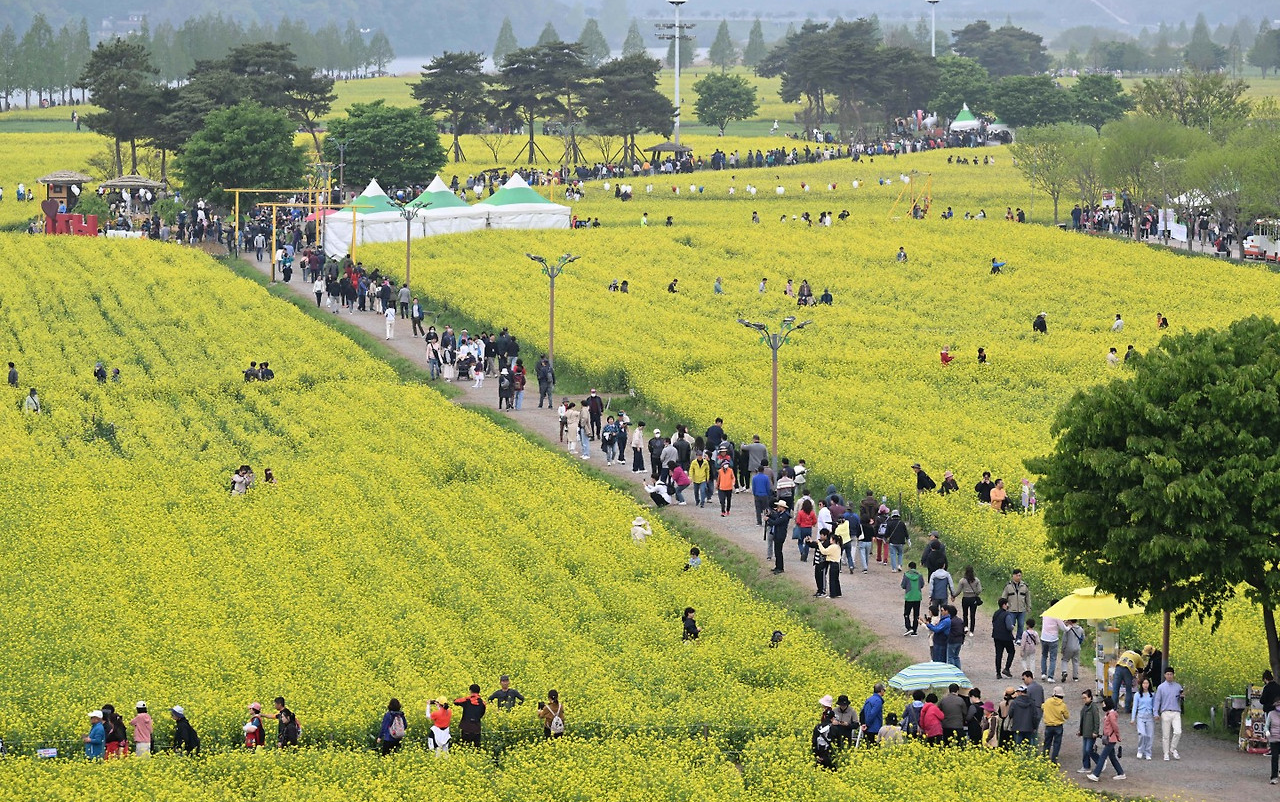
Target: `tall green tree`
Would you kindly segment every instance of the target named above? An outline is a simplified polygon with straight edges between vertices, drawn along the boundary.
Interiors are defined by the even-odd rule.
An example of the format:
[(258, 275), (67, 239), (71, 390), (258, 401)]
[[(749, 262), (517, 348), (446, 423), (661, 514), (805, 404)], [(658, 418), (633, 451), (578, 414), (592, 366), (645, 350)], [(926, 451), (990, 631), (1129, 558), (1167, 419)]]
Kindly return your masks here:
[(626, 56), (603, 64), (594, 73), (595, 80), (585, 87), (586, 122), (592, 129), (609, 136), (621, 136), (624, 140), (620, 158), (626, 160), (640, 160), (640, 155), (635, 143), (635, 136), (646, 131), (668, 137), (673, 130), (674, 108), (667, 96), (657, 90), (660, 62), (644, 53)]
[(476, 52), (445, 52), (423, 66), (421, 79), (412, 87), (413, 97), (418, 100), (424, 114), (432, 116), (439, 114), (448, 118), (453, 135), (449, 150), (455, 162), (464, 161), (465, 157), (461, 150), (459, 138), (464, 127), (483, 115), (487, 105), (486, 94), (487, 78), (483, 70), (484, 55)]
[(492, 54), (493, 63), (500, 69), (504, 61), (509, 54), (520, 47), (515, 36), (513, 26), (509, 17), (504, 17)]
[[(306, 151), (294, 144), (295, 123), (282, 111), (265, 107), (253, 101), (246, 101), (230, 108), (216, 110), (207, 115), (201, 128), (186, 143), (178, 158), (178, 169), (185, 192), (190, 197), (203, 197), (224, 207), (230, 200), (223, 187), (288, 187), (300, 185), (306, 168)], [(252, 203), (268, 198), (251, 196), (241, 201)]]
[(633, 56), (646, 54), (645, 42), (640, 30), (638, 20), (632, 19), (625, 38), (622, 49), (622, 55), (624, 58)]
[(535, 45), (546, 45), (563, 40), (562, 39), (551, 21), (548, 21), (542, 30)]
[[(684, 70), (692, 66), (697, 46), (695, 37), (685, 33), (680, 42), (680, 61), (681, 69)], [(674, 68), (675, 62), (675, 39), (669, 42), (667, 53), (664, 62), (667, 68)]]
[(749, 33), (747, 42), (742, 54), (743, 62), (746, 66), (753, 67), (757, 66), (765, 56), (768, 51), (764, 38), (761, 20), (757, 17), (754, 21)]
[(1071, 102), (1067, 91), (1059, 87), (1048, 75), (1009, 75), (997, 82), (992, 93), (991, 102), (992, 110), (1002, 122), (1014, 127), (1052, 125), (1070, 119), (1072, 114)]
[(1205, 72), (1223, 69), (1226, 65), (1226, 48), (1214, 42), (1211, 35), (1203, 13), (1199, 13), (1196, 19), (1190, 41), (1184, 49), (1183, 58), (1187, 66), (1194, 70)]
[(953, 32), (952, 50), (959, 55), (975, 59), (984, 66), (992, 77), (998, 78), (1010, 75), (1037, 75), (1045, 72), (1049, 66), (1049, 58), (1041, 36), (1009, 24), (993, 30), (986, 20), (979, 20)]
[[(1130, 115), (1107, 124), (1102, 131), (1104, 147), (1100, 156), (1100, 166), (1104, 178), (1111, 187), (1126, 188), (1137, 206), (1155, 202), (1162, 207), (1167, 205), (1167, 198), (1177, 196), (1187, 158), (1193, 153), (1206, 147), (1209, 140), (1205, 133), (1172, 120), (1155, 118), (1145, 115)], [(1140, 233), (1135, 225), (1135, 238)]]
[(610, 53), (609, 45), (595, 18), (588, 18), (577, 41), (582, 48), (584, 61), (588, 67), (595, 68), (609, 59)]
[(1249, 317), (1226, 328), (1167, 337), (1136, 366), (1132, 375), (1076, 394), (1057, 415), (1052, 431), (1057, 440), (1051, 454), (1026, 463), (1044, 477), (1037, 484), (1050, 546), (1068, 571), (1081, 573), (1123, 601), (1144, 603), (1149, 611), (1166, 611), (1179, 623), (1192, 617), (1220, 624), (1224, 606), (1240, 592), (1259, 607), (1272, 671), (1280, 673), (1280, 647), (1274, 609), (1280, 594), (1280, 451), (1275, 421), (1280, 417), (1280, 326), (1269, 318)]
[(37, 98), (51, 98), (55, 86), (53, 74), (42, 66), (55, 46), (55, 36), (53, 30), (42, 13), (37, 12), (18, 46), (20, 77), (25, 96), (24, 107), (30, 108), (30, 95), (33, 91), (37, 93)]
[(347, 117), (332, 120), (325, 142), (325, 158), (336, 163), (339, 157), (337, 143), (345, 140), (345, 171), (353, 184), (362, 185), (375, 178), (384, 186), (399, 187), (426, 182), (442, 168), (448, 158), (439, 140), (438, 128), (433, 119), (420, 114), (417, 109), (390, 107), (381, 99), (368, 104), (354, 104), (349, 108)]
[(741, 75), (728, 75), (724, 73), (709, 73), (693, 85), (697, 96), (695, 103), (695, 113), (700, 123), (717, 128), (722, 136), (729, 122), (749, 119), (755, 115), (759, 107), (755, 86)]
[(1280, 71), (1280, 29), (1265, 31), (1257, 36), (1247, 55), (1247, 60), (1250, 65), (1257, 67), (1262, 71), (1262, 76), (1265, 80), (1268, 69)]
[(1093, 127), (1099, 133), (1103, 125), (1122, 116), (1131, 105), (1129, 97), (1125, 95), (1122, 85), (1113, 75), (1092, 73), (1080, 75), (1068, 91), (1072, 117), (1076, 122)]
[(539, 150), (535, 138), (537, 120), (541, 118), (560, 117), (567, 111), (561, 101), (561, 80), (555, 73), (553, 62), (558, 62), (561, 50), (579, 46), (556, 43), (551, 45), (517, 49), (508, 55), (497, 75), (491, 94), (496, 111), (506, 119), (517, 121), (525, 128), (528, 138), (526, 145), (528, 164), (536, 163)]
[(18, 39), (11, 25), (6, 25), (0, 32), (0, 111), (8, 110), (12, 97), (21, 87), (18, 66)]
[(140, 40), (118, 38), (102, 42), (92, 53), (75, 86), (88, 91), (94, 103), (102, 111), (85, 114), (81, 121), (92, 130), (113, 138), (114, 144), (116, 176), (123, 174), (122, 143), (128, 141), (131, 146), (131, 173), (137, 170), (136, 142), (146, 131), (151, 96), (156, 92), (155, 80), (158, 72), (151, 62), (148, 50)]
[(1243, 125), (1250, 115), (1251, 103), (1245, 96), (1249, 84), (1241, 79), (1232, 79), (1224, 73), (1185, 71), (1176, 74), (1144, 79), (1134, 88), (1132, 94), (1135, 108), (1140, 112), (1155, 117), (1175, 120), (1183, 125), (1203, 129), (1222, 142)]
[(713, 65), (721, 68), (722, 73), (737, 62), (739, 54), (731, 37), (727, 20), (722, 19), (718, 28), (716, 36), (709, 50), (709, 59)]
[(929, 102), (929, 108), (944, 119), (954, 118), (966, 103), (972, 111), (989, 112), (994, 85), (986, 68), (973, 59), (960, 56), (948, 55), (936, 58), (939, 75), (936, 87)]
[(1090, 141), (1097, 139), (1097, 132), (1085, 126), (1066, 123), (1059, 123), (1054, 125), (1019, 129), (1017, 138), (1011, 147), (1019, 171), (1028, 181), (1032, 189), (1041, 191), (1050, 196), (1053, 204), (1053, 223), (1058, 225), (1060, 198), (1072, 188), (1076, 172), (1075, 155), (1078, 149)]
[(368, 63), (374, 67), (378, 73), (385, 73), (387, 67), (395, 57), (394, 50), (385, 32), (378, 29), (371, 37), (368, 43), (367, 55)]

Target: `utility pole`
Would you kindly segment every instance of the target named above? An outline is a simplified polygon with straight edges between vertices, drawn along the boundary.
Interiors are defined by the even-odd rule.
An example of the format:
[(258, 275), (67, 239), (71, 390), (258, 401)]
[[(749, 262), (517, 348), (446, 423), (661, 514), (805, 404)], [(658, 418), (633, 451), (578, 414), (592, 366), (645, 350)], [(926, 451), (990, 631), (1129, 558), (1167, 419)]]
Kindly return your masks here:
[(674, 8), (675, 23), (660, 23), (655, 26), (660, 30), (674, 31), (670, 33), (660, 33), (657, 37), (661, 40), (674, 42), (674, 97), (675, 113), (673, 129), (673, 140), (675, 145), (680, 146), (680, 121), (681, 115), (680, 82), (681, 60), (680, 54), (681, 40), (692, 38), (684, 35), (684, 31), (695, 27), (695, 24), (680, 22), (680, 8), (688, 0), (667, 0)]

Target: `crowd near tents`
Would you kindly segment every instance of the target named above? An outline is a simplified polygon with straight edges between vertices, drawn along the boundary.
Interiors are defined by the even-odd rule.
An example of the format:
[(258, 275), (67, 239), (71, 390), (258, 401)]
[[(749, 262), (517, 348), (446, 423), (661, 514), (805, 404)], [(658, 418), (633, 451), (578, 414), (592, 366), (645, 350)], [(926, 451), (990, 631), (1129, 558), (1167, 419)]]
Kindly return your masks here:
[(353, 232), (356, 246), (374, 243), (405, 242), (407, 236), (416, 239), (444, 234), (461, 233), (483, 229), (529, 229), (570, 228), (571, 208), (555, 203), (537, 192), (518, 174), (514, 174), (496, 193), (471, 206), (455, 195), (438, 175), (416, 199), (401, 206), (393, 202), (375, 180), (346, 208), (329, 215), (325, 222), (324, 244), (327, 256), (340, 257), (351, 252)]

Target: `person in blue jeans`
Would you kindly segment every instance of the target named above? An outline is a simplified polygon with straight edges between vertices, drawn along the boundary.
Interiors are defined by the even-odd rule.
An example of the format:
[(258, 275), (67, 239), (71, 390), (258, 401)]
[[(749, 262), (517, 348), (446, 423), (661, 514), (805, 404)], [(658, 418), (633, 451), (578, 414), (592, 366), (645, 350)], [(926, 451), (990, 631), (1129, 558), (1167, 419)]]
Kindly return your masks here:
[(948, 641), (950, 636), (951, 626), (950, 610), (955, 608), (948, 605), (940, 608), (938, 621), (934, 622), (931, 616), (926, 616), (924, 620), (927, 628), (932, 632), (931, 657), (932, 662), (947, 663)]
[(1103, 710), (1103, 749), (1096, 761), (1095, 767), (1085, 778), (1097, 783), (1108, 760), (1114, 768), (1116, 780), (1125, 780), (1126, 776), (1116, 754), (1120, 741), (1120, 735), (1118, 725), (1118, 716), (1114, 702), (1111, 698), (1104, 698), (1102, 702)]
[(1085, 689), (1082, 693), (1082, 707), (1080, 713), (1080, 722), (1078, 733), (1082, 740), (1082, 768), (1077, 769), (1077, 773), (1086, 774), (1091, 773), (1094, 763), (1096, 742), (1101, 733), (1101, 714), (1097, 705), (1094, 701), (1094, 692), (1090, 689)]
[(950, 603), (943, 607), (950, 618), (950, 629), (948, 635), (946, 654), (946, 662), (962, 670), (960, 659), (960, 652), (965, 642), (966, 630), (965, 624), (956, 607)]
[(761, 462), (757, 467), (750, 484), (755, 505), (756, 522), (758, 526), (764, 526), (764, 516), (769, 512), (773, 487), (771, 479), (765, 472), (765, 463)]

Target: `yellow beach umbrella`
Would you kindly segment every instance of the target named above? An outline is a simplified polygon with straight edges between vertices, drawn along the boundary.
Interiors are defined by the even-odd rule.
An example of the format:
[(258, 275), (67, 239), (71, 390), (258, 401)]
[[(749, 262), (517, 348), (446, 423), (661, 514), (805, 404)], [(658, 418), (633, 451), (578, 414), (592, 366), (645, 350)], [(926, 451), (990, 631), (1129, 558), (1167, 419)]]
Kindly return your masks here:
[(1043, 612), (1043, 616), (1067, 620), (1086, 620), (1107, 619), (1145, 613), (1144, 608), (1119, 601), (1115, 596), (1109, 593), (1101, 593), (1093, 586), (1075, 589), (1070, 595), (1062, 599)]

